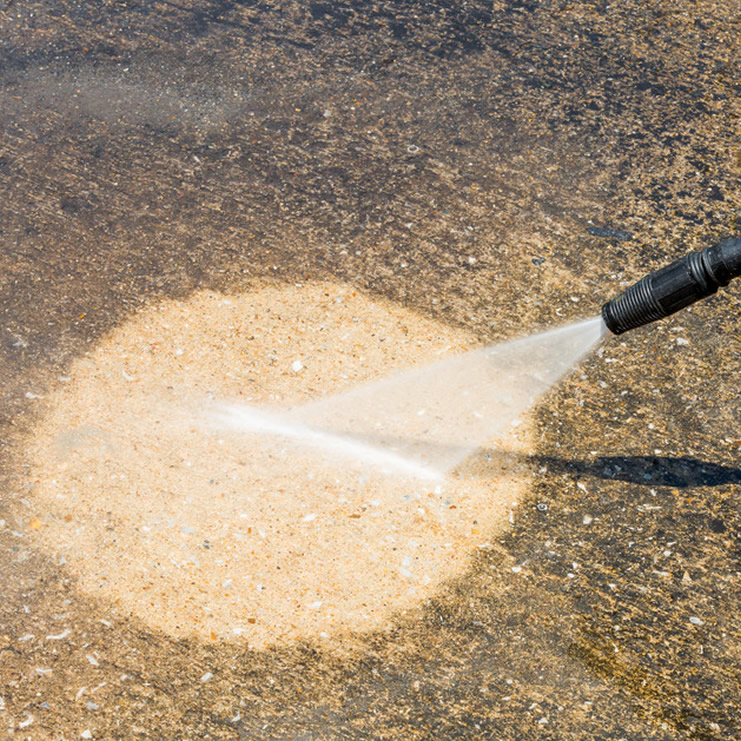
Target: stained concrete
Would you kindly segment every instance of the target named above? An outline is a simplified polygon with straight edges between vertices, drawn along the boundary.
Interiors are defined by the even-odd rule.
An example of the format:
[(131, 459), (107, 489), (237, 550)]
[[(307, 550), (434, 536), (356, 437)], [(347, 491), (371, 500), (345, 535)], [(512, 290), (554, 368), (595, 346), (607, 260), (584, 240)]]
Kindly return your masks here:
[(739, 624), (739, 290), (736, 286), (660, 324), (609, 341), (538, 406), (538, 480), (508, 530), (476, 555), (469, 570), (387, 631), (349, 637), (341, 652), (314, 642), (257, 652), (228, 643), (174, 640), (148, 630), (134, 618), (111, 622), (108, 605), (86, 596), (64, 568), (28, 547), (23, 443), (38, 421), (39, 398), (98, 338), (146, 304), (204, 289), (240, 290), (263, 278), (342, 280), (493, 341), (595, 314), (604, 300), (652, 267), (739, 230), (738, 8), (735, 3), (470, 2), (126, 2), (91, 4), (5, 0), (0, 5), (0, 434), (3, 443), (0, 548), (0, 731), (11, 738), (294, 739), (729, 739), (741, 735)]

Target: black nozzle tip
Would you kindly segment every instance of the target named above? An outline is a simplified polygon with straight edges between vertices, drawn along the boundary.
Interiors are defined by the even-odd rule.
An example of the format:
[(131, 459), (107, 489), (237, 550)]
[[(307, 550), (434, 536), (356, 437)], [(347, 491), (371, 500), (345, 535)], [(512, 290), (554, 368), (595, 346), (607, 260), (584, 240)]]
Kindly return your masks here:
[(614, 315), (612, 308), (612, 302), (608, 302), (602, 305), (601, 312), (602, 320), (607, 329), (614, 334), (620, 334), (626, 330), (621, 328), (620, 323)]
[(670, 315), (691, 304), (716, 292), (718, 287), (727, 285), (730, 280), (741, 275), (741, 237), (733, 237), (696, 253), (691, 253), (663, 268), (646, 276), (612, 300), (604, 304), (601, 312), (605, 326), (614, 334), (619, 334)]
[(708, 249), (709, 262), (714, 264), (714, 271), (721, 285), (725, 285), (733, 278), (741, 276), (741, 237), (733, 237), (722, 241), (717, 245)]
[(653, 278), (655, 274), (652, 273), (631, 286), (615, 298), (603, 305), (601, 313), (605, 326), (614, 334), (618, 335), (627, 331), (652, 322), (667, 315), (657, 299), (653, 284)]

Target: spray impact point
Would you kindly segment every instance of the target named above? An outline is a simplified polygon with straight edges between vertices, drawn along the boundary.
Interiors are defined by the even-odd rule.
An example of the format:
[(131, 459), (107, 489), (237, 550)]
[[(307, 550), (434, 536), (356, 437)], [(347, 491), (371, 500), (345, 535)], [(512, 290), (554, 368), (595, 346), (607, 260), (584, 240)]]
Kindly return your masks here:
[(602, 306), (602, 318), (607, 328), (614, 334), (619, 334), (668, 316), (693, 303), (715, 293), (720, 286), (726, 286), (732, 279), (741, 275), (741, 238), (734, 237), (698, 252), (688, 254), (665, 267), (649, 274)]

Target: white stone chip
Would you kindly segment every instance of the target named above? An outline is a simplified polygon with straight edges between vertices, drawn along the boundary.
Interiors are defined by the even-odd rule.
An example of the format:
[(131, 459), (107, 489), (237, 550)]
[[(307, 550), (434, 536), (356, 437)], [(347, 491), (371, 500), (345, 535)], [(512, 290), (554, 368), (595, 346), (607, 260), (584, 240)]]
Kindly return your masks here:
[(62, 633), (55, 635), (47, 635), (45, 640), (61, 640), (71, 635), (72, 631), (71, 629), (65, 629)]

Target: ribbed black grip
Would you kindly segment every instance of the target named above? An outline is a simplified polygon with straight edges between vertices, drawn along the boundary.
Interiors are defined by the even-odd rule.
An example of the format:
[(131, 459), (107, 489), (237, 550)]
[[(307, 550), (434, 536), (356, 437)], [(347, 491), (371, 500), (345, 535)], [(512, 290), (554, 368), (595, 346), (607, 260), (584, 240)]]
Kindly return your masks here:
[(603, 305), (602, 310), (602, 315), (604, 323), (614, 334), (618, 334), (665, 317), (664, 311), (653, 300), (651, 288), (648, 276), (627, 289), (614, 300)]
[(716, 292), (719, 286), (724, 286), (733, 278), (741, 275), (741, 238), (731, 238), (697, 253), (691, 253), (663, 268), (646, 276), (602, 307), (602, 316), (605, 324), (610, 331), (616, 334), (656, 321)]

